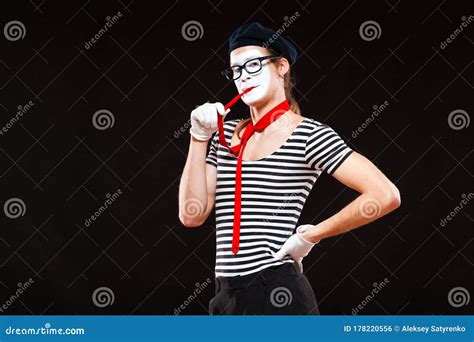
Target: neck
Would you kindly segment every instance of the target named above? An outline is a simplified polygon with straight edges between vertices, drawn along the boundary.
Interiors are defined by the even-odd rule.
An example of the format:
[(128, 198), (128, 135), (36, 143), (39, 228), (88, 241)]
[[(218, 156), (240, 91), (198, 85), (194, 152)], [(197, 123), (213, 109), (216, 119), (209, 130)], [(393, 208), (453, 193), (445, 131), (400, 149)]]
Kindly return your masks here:
[(285, 96), (275, 96), (270, 100), (260, 105), (260, 104), (256, 106), (251, 106), (250, 109), (251, 119), (254, 125), (267, 113), (276, 106), (285, 100)]

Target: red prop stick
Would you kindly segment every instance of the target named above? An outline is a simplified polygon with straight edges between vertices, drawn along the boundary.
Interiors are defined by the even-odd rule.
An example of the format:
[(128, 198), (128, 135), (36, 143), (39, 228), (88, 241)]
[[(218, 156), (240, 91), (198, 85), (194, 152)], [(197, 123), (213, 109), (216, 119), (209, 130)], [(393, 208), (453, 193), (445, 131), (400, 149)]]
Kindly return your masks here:
[[(225, 139), (224, 131), (223, 126), (223, 115), (222, 115), (218, 113), (218, 119), (219, 139), (219, 143), (224, 146), (228, 148), (230, 148), (229, 147)], [(237, 95), (229, 102), (224, 106), (224, 113), (228, 109), (232, 107), (241, 97), (256, 87), (250, 87), (241, 93)]]

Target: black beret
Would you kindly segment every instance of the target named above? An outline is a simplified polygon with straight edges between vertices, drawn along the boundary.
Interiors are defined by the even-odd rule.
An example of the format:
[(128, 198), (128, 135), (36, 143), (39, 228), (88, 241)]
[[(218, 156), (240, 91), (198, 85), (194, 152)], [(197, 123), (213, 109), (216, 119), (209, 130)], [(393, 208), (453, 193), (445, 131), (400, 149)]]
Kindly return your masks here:
[(297, 55), (296, 49), (292, 43), (285, 39), (279, 34), (271, 29), (267, 28), (256, 22), (251, 22), (238, 27), (232, 34), (229, 39), (229, 53), (235, 49), (243, 46), (254, 45), (269, 48), (286, 57), (291, 65), (295, 62)]

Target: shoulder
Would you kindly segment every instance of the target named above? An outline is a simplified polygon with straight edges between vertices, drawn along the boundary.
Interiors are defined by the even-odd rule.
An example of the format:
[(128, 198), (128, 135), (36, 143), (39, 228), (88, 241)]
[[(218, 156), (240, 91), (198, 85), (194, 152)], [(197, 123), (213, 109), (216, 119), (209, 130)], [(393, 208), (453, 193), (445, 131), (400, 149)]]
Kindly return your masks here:
[(326, 127), (330, 127), (325, 124), (310, 117), (303, 117), (303, 119), (301, 123), (301, 127), (306, 131), (309, 133), (315, 132), (316, 131), (320, 129)]
[(333, 129), (333, 127), (325, 123), (319, 121), (312, 118), (305, 118), (304, 123), (304, 127), (305, 135), (307, 140), (307, 144), (312, 144), (316, 142), (328, 141), (328, 140), (332, 141), (336, 141), (341, 138), (336, 130)]
[(306, 122), (314, 127), (318, 127), (326, 125), (326, 124), (315, 119), (311, 117), (307, 117), (303, 116), (303, 117)]

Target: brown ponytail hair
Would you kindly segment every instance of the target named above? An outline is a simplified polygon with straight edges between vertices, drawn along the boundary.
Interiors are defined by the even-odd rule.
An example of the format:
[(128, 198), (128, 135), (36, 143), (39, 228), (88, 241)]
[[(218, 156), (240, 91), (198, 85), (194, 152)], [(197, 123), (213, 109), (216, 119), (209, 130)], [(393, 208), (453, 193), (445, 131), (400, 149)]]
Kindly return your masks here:
[[(290, 67), (288, 71), (284, 76), (284, 85), (285, 95), (290, 105), (290, 109), (296, 114), (301, 115), (301, 111), (299, 106), (293, 94), (293, 89), (296, 83), (295, 76), (292, 68)], [(241, 120), (236, 127), (237, 136), (240, 138), (240, 134), (245, 127), (249, 124), (251, 117)], [(275, 64), (275, 61), (279, 62), (281, 59), (275, 59), (271, 61)], [(272, 54), (276, 54), (274, 51), (270, 50)]]

